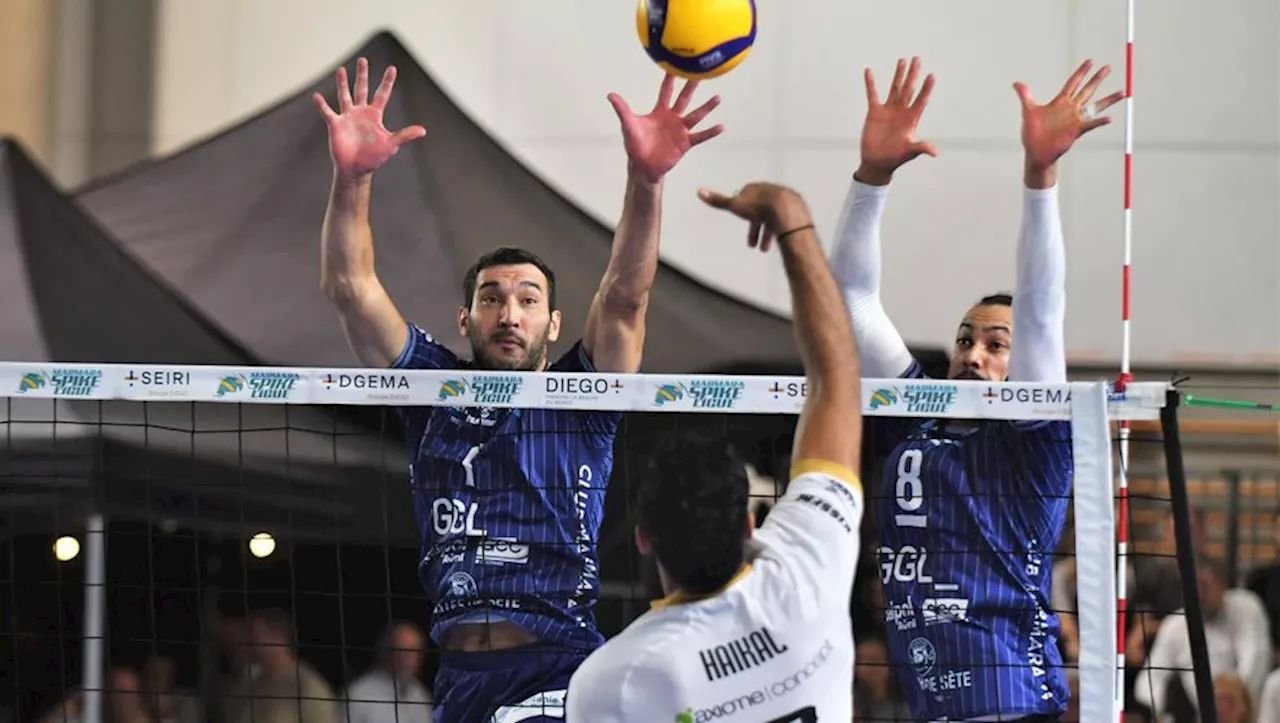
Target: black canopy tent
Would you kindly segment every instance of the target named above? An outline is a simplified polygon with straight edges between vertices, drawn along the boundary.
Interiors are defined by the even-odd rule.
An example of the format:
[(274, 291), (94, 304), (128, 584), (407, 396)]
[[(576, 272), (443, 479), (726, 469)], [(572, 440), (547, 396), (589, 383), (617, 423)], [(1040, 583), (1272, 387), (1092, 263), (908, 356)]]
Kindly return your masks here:
[[(379, 435), (376, 411), (180, 403), (58, 402), (10, 396), (4, 400), (0, 460), (0, 520), (13, 532), (71, 526), (93, 508), (119, 519), (174, 521), (187, 528), (232, 535), (264, 529), (285, 530), (301, 538), (367, 537), (367, 529), (383, 529), (383, 497), (391, 495), (388, 534), (403, 541), (417, 538), (405, 501), (403, 452), (394, 435)], [(0, 142), (0, 304), (0, 360), (22, 362), (50, 362), (258, 365), (262, 360), (235, 342), (165, 282), (148, 271), (71, 200), (64, 197), (15, 142)], [(380, 486), (387, 495), (369, 493)]]

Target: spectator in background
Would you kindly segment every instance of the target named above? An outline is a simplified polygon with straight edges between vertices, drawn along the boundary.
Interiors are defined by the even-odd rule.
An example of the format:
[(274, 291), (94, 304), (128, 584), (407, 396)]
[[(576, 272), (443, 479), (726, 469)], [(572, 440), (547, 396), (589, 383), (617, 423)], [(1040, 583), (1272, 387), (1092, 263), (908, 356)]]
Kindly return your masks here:
[(243, 677), (232, 689), (225, 703), (226, 723), (337, 723), (337, 711), (332, 690), (326, 681), (307, 663), (296, 656), (294, 647), (295, 639), (292, 622), (288, 615), (278, 609), (256, 612), (248, 618), (252, 655), (259, 668), (255, 677)]
[[(103, 714), (102, 718), (105, 723), (157, 723), (146, 711), (139, 676), (133, 670), (126, 668), (113, 668), (107, 672), (103, 693)], [(85, 720), (83, 716), (83, 692), (77, 692), (49, 711), (40, 719), (38, 723), (80, 723)]]
[[(1258, 567), (1251, 571), (1246, 582), (1246, 587), (1261, 599), (1267, 612), (1271, 628), (1273, 650), (1280, 656), (1280, 561), (1274, 561), (1270, 564)], [(1276, 514), (1274, 522), (1275, 543), (1280, 547), (1280, 514)], [(1274, 663), (1280, 663), (1278, 656)]]
[(1216, 678), (1214, 684), (1217, 717), (1219, 723), (1255, 723), (1256, 719), (1254, 712), (1253, 697), (1244, 682), (1236, 675), (1224, 675)]
[[(1134, 691), (1147, 658), (1149, 648), (1163, 619), (1183, 607), (1182, 578), (1177, 559), (1175, 529), (1172, 514), (1166, 519), (1154, 554), (1133, 556), (1132, 584), (1128, 586), (1131, 595), (1128, 602), (1127, 633), (1125, 652), (1127, 700), (1140, 706), (1148, 705)], [(1191, 535), (1194, 552), (1200, 559), (1208, 554), (1203, 512), (1194, 506), (1190, 511)]]
[(911, 721), (910, 713), (905, 704), (905, 700), (893, 680), (887, 645), (882, 637), (868, 637), (857, 642), (855, 654), (854, 697), (854, 719), (857, 723), (880, 721)]
[[(1130, 601), (1130, 611), (1145, 611), (1148, 631), (1154, 630), (1161, 618), (1183, 607), (1182, 580), (1176, 553), (1175, 528), (1172, 515), (1166, 518), (1161, 538), (1154, 554), (1133, 556), (1135, 576), (1133, 597)], [(1208, 555), (1203, 511), (1192, 507), (1190, 516), (1193, 550), (1198, 557)]]
[(167, 656), (149, 655), (142, 667), (142, 677), (146, 708), (153, 719), (159, 723), (199, 723), (200, 719), (199, 707), (195, 698), (176, 687), (177, 669), (175, 662)]
[(418, 679), (423, 657), (424, 638), (420, 630), (408, 622), (395, 622), (382, 632), (377, 643), (375, 667), (349, 684), (340, 704), (343, 723), (429, 723), (433, 716), (432, 699), (426, 688)]
[[(1051, 604), (1054, 611), (1058, 613), (1061, 627), (1059, 642), (1064, 661), (1075, 662), (1079, 659), (1078, 593), (1074, 525), (1068, 524), (1052, 569)], [(1126, 577), (1127, 599), (1132, 600), (1137, 591), (1135, 571), (1131, 556), (1126, 561)]]
[[(1265, 610), (1257, 596), (1244, 589), (1228, 589), (1221, 565), (1203, 560), (1199, 566), (1199, 590), (1205, 617), (1205, 632), (1211, 673), (1215, 676), (1234, 675), (1242, 679), (1252, 699), (1258, 697), (1271, 666), (1270, 632)], [(1176, 701), (1185, 698), (1192, 708), (1198, 708), (1193, 675), (1193, 662), (1184, 610), (1164, 618), (1152, 644), (1146, 666), (1138, 673), (1134, 691), (1135, 698), (1158, 716), (1169, 715), (1179, 720), (1185, 719), (1186, 712), (1177, 709)]]
[(1280, 721), (1280, 670), (1276, 670), (1267, 676), (1263, 691), (1258, 699), (1258, 711), (1257, 720), (1263, 723), (1270, 723), (1274, 721)]

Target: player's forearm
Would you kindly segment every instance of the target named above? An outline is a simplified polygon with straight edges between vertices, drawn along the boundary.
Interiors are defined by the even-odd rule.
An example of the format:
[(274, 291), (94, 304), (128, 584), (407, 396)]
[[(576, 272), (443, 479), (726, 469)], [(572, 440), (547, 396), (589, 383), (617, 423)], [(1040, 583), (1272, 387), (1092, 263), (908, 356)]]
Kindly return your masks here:
[(661, 223), (662, 181), (652, 182), (629, 174), (623, 210), (613, 241), (610, 260), (600, 286), (600, 299), (606, 312), (612, 310), (622, 312), (634, 311), (643, 308), (646, 303), (658, 269)]
[[(911, 353), (884, 309), (880, 294), (881, 272), (881, 223), (888, 192), (887, 177), (874, 169), (860, 168), (850, 189), (836, 232), (836, 237), (831, 259), (831, 270), (843, 294), (859, 348), (863, 372), (874, 377), (897, 377), (911, 364)], [(871, 183), (883, 179), (883, 184)]]
[(1043, 190), (1055, 187), (1057, 182), (1057, 164), (1046, 166), (1037, 165), (1029, 161), (1024, 161), (1024, 184), (1028, 189)]
[(1017, 336), (1010, 363), (1010, 377), (1011, 381), (1062, 382), (1066, 380), (1065, 346), (1065, 292), (1066, 270), (1065, 249), (1057, 187), (1040, 190), (1029, 187), (1024, 190), (1024, 211), (1016, 253), (1017, 277), (1013, 304), (1014, 326)]
[(322, 229), (321, 242), (321, 284), (324, 291), (336, 302), (348, 301), (356, 294), (360, 283), (374, 278), (374, 251), (369, 216), (371, 192), (371, 178), (367, 176), (361, 180), (353, 181), (335, 176)]
[[(810, 396), (816, 393), (854, 395), (854, 408), (861, 375), (854, 336), (849, 324), (833, 322), (848, 315), (843, 298), (824, 256), (822, 247), (815, 230), (807, 229), (788, 236), (780, 245), (791, 294), (793, 328), (810, 387)], [(786, 221), (802, 226), (808, 223), (797, 217), (795, 221)]]

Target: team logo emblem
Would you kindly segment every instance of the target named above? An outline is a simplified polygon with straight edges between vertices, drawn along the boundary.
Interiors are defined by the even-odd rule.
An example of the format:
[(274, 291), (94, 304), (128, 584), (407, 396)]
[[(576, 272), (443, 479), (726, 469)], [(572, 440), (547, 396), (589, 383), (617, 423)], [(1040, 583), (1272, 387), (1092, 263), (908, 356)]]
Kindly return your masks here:
[(931, 642), (924, 638), (915, 638), (910, 643), (908, 649), (909, 660), (918, 677), (927, 677), (933, 669), (937, 661), (936, 650)]

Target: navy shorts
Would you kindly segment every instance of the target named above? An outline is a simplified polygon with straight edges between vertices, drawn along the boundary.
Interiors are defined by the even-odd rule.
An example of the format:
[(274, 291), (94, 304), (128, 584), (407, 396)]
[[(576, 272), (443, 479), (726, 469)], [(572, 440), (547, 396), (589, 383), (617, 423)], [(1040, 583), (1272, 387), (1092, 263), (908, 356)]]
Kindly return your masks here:
[(566, 692), (571, 676), (591, 652), (544, 644), (535, 644), (494, 652), (472, 652), (442, 651), (440, 668), (435, 680), (435, 723), (542, 723), (563, 721)]

